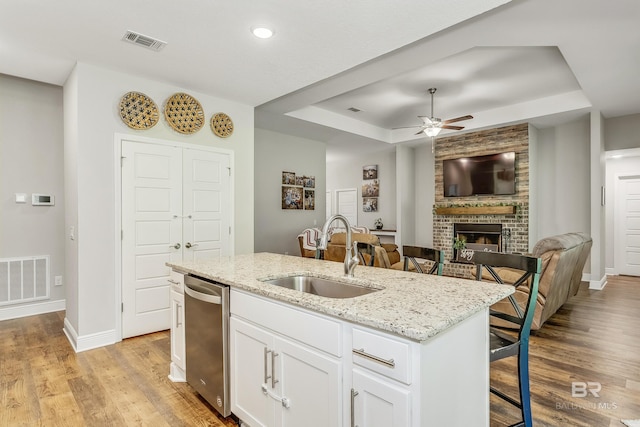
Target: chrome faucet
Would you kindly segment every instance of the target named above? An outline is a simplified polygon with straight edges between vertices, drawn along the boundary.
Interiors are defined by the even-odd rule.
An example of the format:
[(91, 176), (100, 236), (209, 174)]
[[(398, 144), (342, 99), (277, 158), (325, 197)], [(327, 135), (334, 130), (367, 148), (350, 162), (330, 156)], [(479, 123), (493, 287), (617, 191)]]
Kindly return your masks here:
[(344, 272), (345, 276), (352, 277), (354, 276), (354, 271), (359, 262), (356, 246), (357, 246), (357, 242), (352, 243), (352, 234), (351, 227), (346, 217), (342, 215), (338, 214), (330, 217), (323, 226), (320, 240), (317, 249), (326, 250), (328, 243), (328, 230), (330, 225), (334, 220), (338, 220), (342, 221), (346, 229), (346, 238), (344, 266)]

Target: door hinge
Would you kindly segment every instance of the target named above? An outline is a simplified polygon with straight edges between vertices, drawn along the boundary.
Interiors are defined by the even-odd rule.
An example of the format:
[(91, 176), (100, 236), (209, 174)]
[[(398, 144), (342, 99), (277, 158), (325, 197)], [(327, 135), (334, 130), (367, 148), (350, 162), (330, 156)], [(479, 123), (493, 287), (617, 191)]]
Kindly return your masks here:
[(231, 176), (231, 167), (227, 167), (229, 176)]
[(230, 225), (229, 227), (229, 234), (231, 235), (232, 230)]
[(123, 162), (126, 157), (122, 156), (121, 157), (121, 168), (123, 166)]
[(124, 232), (125, 231), (121, 230), (121, 240), (123, 240)]
[(124, 311), (124, 303), (121, 303), (121, 313), (125, 312)]

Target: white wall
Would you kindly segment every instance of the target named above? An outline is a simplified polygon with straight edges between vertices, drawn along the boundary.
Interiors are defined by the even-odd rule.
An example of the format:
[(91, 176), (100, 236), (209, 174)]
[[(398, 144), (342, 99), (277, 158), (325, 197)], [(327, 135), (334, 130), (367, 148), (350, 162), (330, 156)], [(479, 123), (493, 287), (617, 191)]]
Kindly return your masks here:
[(414, 148), (407, 146), (400, 145), (396, 147), (396, 190), (397, 194), (396, 199), (397, 206), (396, 211), (398, 222), (398, 233), (396, 239), (396, 243), (400, 248), (404, 245), (416, 245), (416, 233), (415, 229), (416, 215), (416, 190), (415, 181), (416, 171), (415, 152)]
[[(66, 325), (81, 339), (95, 336), (95, 341), (107, 342), (115, 335), (116, 315), (115, 287), (118, 282), (117, 273), (115, 215), (114, 203), (115, 193), (115, 176), (120, 173), (114, 158), (114, 134), (119, 133), (136, 133), (148, 137), (226, 148), (234, 151), (235, 205), (235, 253), (253, 253), (254, 143), (253, 107), (143, 78), (104, 69), (79, 62), (71, 78), (65, 84), (65, 100), (76, 97), (78, 102), (65, 103), (65, 146), (65, 159), (72, 168), (77, 166), (77, 177), (71, 172), (66, 176), (67, 192), (77, 191), (77, 204), (67, 204), (72, 211), (66, 213), (71, 218), (77, 217), (77, 223), (68, 222), (67, 227), (75, 226), (76, 232), (77, 255), (68, 245), (67, 257), (77, 257), (77, 261), (72, 259), (67, 263), (72, 269), (77, 262), (77, 282), (70, 291), (77, 294), (77, 319), (68, 316)], [(136, 131), (127, 127), (119, 117), (118, 108), (121, 97), (131, 90), (143, 92), (155, 101), (161, 112), (166, 99), (176, 92), (186, 92), (198, 99), (203, 107), (207, 122), (199, 132), (191, 135), (182, 135), (172, 130), (163, 119), (150, 130)], [(226, 112), (234, 120), (234, 135), (225, 139), (217, 138), (209, 128), (209, 119), (215, 112)]]
[(590, 203), (590, 123), (588, 119), (584, 119), (559, 126), (539, 130), (537, 137), (537, 157), (535, 161), (537, 179), (535, 184), (538, 196), (537, 219), (537, 226), (538, 238), (570, 232), (583, 232), (591, 234)]
[[(306, 228), (322, 227), (325, 217), (325, 185), (326, 173), (325, 160), (326, 152), (325, 143), (296, 137), (262, 129), (255, 129), (255, 231), (254, 246), (256, 252), (288, 253), (290, 255), (300, 255), (297, 235)], [(315, 176), (315, 210), (287, 210), (281, 208), (282, 171), (294, 172), (301, 175)]]
[[(50, 255), (50, 301), (22, 304), (19, 309), (15, 306), (0, 307), (0, 319), (4, 317), (2, 312), (11, 312), (12, 316), (35, 314), (25, 306), (40, 306), (40, 312), (49, 311), (42, 306), (64, 309), (65, 287), (54, 287), (54, 276), (64, 276), (64, 216), (65, 208), (63, 165), (63, 118), (62, 113), (63, 93), (61, 87), (0, 74), (0, 258), (26, 257), (37, 255)], [(34, 193), (52, 194), (55, 198), (55, 206), (32, 206), (30, 195)], [(15, 202), (15, 193), (27, 193), (27, 203), (19, 204)]]
[(413, 243), (418, 246), (433, 247), (433, 207), (435, 203), (435, 161), (430, 142), (414, 148), (415, 176), (415, 238), (415, 242), (407, 241), (402, 243), (409, 244)]
[[(364, 153), (360, 156), (346, 158), (336, 161), (326, 163), (326, 189), (333, 192), (337, 189), (358, 188), (358, 225), (374, 228), (374, 222), (376, 218), (381, 218), (385, 229), (396, 229), (398, 224), (396, 214), (396, 164), (395, 147), (390, 146), (388, 151), (383, 151), (371, 153)], [(363, 212), (362, 205), (362, 167), (368, 165), (378, 165), (378, 177), (380, 184), (380, 194), (378, 202), (378, 212)]]
[(605, 120), (604, 133), (606, 151), (636, 148), (640, 147), (640, 114), (634, 114), (625, 116), (607, 119)]

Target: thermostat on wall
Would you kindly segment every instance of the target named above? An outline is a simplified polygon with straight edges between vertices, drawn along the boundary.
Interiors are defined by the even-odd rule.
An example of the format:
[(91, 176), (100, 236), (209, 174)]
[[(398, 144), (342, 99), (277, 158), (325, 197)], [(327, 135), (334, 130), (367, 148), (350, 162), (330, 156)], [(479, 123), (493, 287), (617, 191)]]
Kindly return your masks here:
[(32, 205), (35, 206), (49, 206), (54, 205), (54, 196), (50, 195), (42, 194), (32, 194)]

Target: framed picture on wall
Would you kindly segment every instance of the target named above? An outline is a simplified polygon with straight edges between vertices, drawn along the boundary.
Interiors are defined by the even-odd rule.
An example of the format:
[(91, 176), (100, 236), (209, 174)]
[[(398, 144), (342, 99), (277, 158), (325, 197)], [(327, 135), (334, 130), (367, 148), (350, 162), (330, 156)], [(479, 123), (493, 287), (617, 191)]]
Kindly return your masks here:
[(365, 197), (378, 197), (379, 195), (379, 180), (377, 179), (373, 179), (371, 180), (363, 181), (362, 188), (362, 196)]
[(296, 174), (293, 172), (289, 172), (283, 171), (282, 174), (282, 184), (285, 185), (296, 185)]
[(304, 187), (313, 188), (315, 188), (315, 176), (304, 176), (303, 179), (303, 183)]
[(378, 198), (376, 197), (363, 197), (363, 212), (377, 212), (378, 210)]
[(304, 210), (314, 210), (315, 208), (315, 190), (304, 189)]
[(288, 209), (299, 210), (303, 209), (303, 190), (301, 187), (287, 186), (282, 186), (282, 209)]
[(377, 179), (378, 177), (377, 165), (369, 165), (363, 167), (363, 180)]

